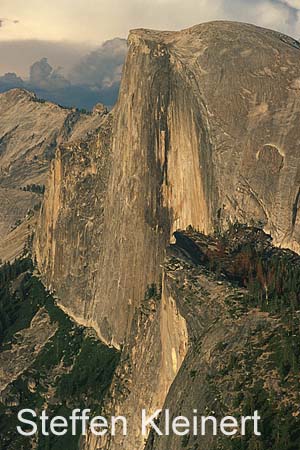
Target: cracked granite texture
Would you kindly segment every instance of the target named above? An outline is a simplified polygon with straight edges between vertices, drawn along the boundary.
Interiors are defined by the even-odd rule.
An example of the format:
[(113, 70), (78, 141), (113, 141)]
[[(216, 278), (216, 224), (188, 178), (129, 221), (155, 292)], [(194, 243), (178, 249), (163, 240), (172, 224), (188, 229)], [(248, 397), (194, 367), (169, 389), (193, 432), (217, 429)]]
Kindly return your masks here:
[[(164, 32), (149, 30), (133, 30), (129, 36), (129, 50), (124, 69), (118, 103), (110, 114), (100, 120), (98, 131), (76, 143), (59, 146), (51, 169), (49, 189), (41, 212), (35, 245), (37, 260), (45, 284), (55, 292), (62, 308), (79, 322), (93, 327), (104, 342), (117, 348), (128, 348), (138, 329), (136, 321), (148, 288), (152, 284), (162, 288), (162, 266), (173, 232), (190, 226), (206, 234), (227, 229), (228, 225), (236, 221), (261, 226), (272, 235), (275, 244), (298, 251), (300, 243), (299, 200), (300, 174), (299, 129), (300, 101), (300, 48), (296, 41), (279, 33), (246, 24), (220, 21), (203, 24), (178, 32)], [(173, 378), (178, 376), (171, 363), (167, 372), (158, 359), (150, 367), (146, 343), (139, 354), (149, 366), (142, 369), (129, 348), (135, 381), (142, 375), (147, 379), (161, 379), (163, 387), (156, 392), (156, 398), (148, 398), (149, 405), (163, 406), (163, 393), (169, 389)], [(172, 354), (171, 342), (186, 342), (175, 337), (184, 335), (184, 317), (174, 303), (168, 316), (180, 315), (178, 328), (166, 328), (163, 314), (155, 314), (154, 336), (148, 336), (149, 342), (154, 342), (161, 354)], [(103, 447), (115, 450), (126, 447), (136, 450), (144, 448), (145, 442), (137, 434), (125, 442), (109, 441)], [(134, 410), (137, 398), (147, 398), (138, 381), (131, 386), (126, 408)], [(94, 450), (98, 443), (89, 439), (84, 448)], [(113, 400), (113, 405), (124, 405), (122, 396)]]

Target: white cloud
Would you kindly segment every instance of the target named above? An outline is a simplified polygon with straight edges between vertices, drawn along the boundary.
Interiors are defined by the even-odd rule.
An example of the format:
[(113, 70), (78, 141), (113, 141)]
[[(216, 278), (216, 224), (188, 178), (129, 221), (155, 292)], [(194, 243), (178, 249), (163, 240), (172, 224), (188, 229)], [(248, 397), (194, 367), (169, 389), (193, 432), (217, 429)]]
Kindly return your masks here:
[(1, 0), (1, 14), (5, 17), (19, 20), (19, 23), (7, 22), (0, 29), (0, 40), (25, 39), (39, 39), (55, 41), (90, 42), (94, 44), (98, 44), (115, 36), (126, 37), (129, 29), (139, 27), (163, 29), (181, 29), (194, 24), (216, 19), (239, 20), (273, 28), (298, 37), (300, 36), (300, 27), (298, 14), (296, 8), (300, 8), (300, 0), (72, 0), (54, 0), (50, 2), (46, 0)]
[(283, 3), (293, 8), (300, 9), (300, 0), (281, 0), (282, 2)]

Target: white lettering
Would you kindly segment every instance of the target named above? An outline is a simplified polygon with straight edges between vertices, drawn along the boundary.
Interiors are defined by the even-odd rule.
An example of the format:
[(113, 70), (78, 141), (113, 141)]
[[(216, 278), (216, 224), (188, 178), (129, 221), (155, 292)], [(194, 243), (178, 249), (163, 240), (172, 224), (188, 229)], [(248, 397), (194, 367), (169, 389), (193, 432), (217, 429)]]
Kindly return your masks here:
[(18, 421), (24, 424), (29, 425), (32, 427), (31, 431), (23, 431), (23, 429), (19, 426), (17, 426), (17, 429), (18, 433), (24, 436), (31, 436), (36, 433), (37, 429), (37, 427), (36, 423), (30, 420), (26, 419), (23, 418), (23, 414), (31, 414), (33, 418), (37, 416), (34, 410), (30, 409), (21, 409), (18, 414)]
[[(65, 435), (67, 432), (68, 423), (66, 418), (62, 416), (55, 416), (51, 421), (50, 426), (50, 430), (54, 435), (59, 436)], [(55, 428), (64, 428), (63, 430), (59, 431)]]
[[(221, 418), (220, 426), (220, 430), (222, 434), (229, 436), (235, 435), (237, 432), (238, 427), (238, 423), (236, 419), (234, 417), (230, 416), (227, 416), (222, 419)], [(230, 431), (226, 430), (227, 428), (231, 428), (231, 430)]]
[(156, 410), (154, 414), (147, 418), (146, 411), (144, 408), (142, 411), (142, 435), (145, 436), (148, 434), (148, 427), (151, 426), (154, 431), (160, 436), (164, 435), (163, 434), (154, 421), (162, 411), (161, 409), (157, 410)]

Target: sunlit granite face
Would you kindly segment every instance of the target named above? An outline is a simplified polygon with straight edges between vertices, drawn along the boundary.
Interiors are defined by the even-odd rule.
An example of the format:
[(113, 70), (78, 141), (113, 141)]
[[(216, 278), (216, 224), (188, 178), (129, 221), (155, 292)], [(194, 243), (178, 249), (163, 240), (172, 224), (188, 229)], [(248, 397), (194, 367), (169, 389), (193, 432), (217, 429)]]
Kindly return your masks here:
[[(35, 252), (43, 280), (56, 294), (62, 308), (79, 322), (93, 327), (104, 342), (117, 348), (126, 348), (134, 366), (119, 365), (120, 377), (129, 372), (133, 385), (127, 392), (114, 396), (113, 406), (124, 406), (134, 412), (137, 398), (159, 408), (183, 360), (186, 340), (186, 324), (172, 295), (167, 295), (167, 308), (161, 309), (165, 298), (163, 294), (162, 265), (167, 247), (175, 230), (191, 226), (205, 234), (226, 229), (234, 221), (261, 226), (272, 235), (275, 244), (299, 250), (299, 217), (298, 212), (300, 175), (299, 152), (300, 130), (298, 126), (300, 109), (299, 84), (299, 44), (292, 39), (275, 32), (249, 25), (226, 22), (214, 22), (197, 26), (180, 32), (132, 31), (129, 37), (129, 50), (124, 70), (119, 99), (113, 112), (99, 121), (99, 129), (85, 138), (59, 148), (51, 170), (48, 193), (45, 200), (36, 237)], [(140, 317), (147, 289), (153, 285), (158, 287), (160, 305), (150, 313), (145, 322)], [(144, 440), (136, 434), (131, 440), (105, 442), (104, 449), (143, 448)], [(161, 379), (153, 391), (145, 392), (145, 383), (140, 383), (141, 373), (144, 380)], [(154, 346), (157, 357), (150, 365), (146, 355), (150, 344)], [(146, 341), (138, 351), (132, 341), (137, 335)], [(170, 364), (165, 368), (162, 355), (171, 354)], [(97, 442), (89, 440), (86, 445), (89, 450), (97, 448)], [(167, 325), (175, 316), (177, 321), (171, 330)], [(178, 343), (172, 363), (173, 341)], [(167, 317), (162, 313), (168, 309)]]

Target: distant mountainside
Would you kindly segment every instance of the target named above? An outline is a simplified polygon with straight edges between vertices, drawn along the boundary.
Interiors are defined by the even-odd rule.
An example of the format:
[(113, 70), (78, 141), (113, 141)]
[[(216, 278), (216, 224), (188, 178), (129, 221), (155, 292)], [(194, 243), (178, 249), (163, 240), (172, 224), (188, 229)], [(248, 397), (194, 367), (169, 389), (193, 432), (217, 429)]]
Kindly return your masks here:
[[(25, 91), (11, 91), (9, 126), (3, 132), (2, 189), (30, 186), (20, 193), (35, 196), (42, 202), (32, 236), (23, 252), (33, 260), (32, 276), (38, 275), (57, 308), (77, 326), (93, 332), (106, 349), (115, 349), (116, 365), (108, 374), (109, 384), (95, 408), (109, 416), (117, 412), (126, 415), (131, 425), (128, 435), (96, 437), (91, 432), (75, 444), (79, 450), (198, 450), (298, 450), (300, 445), (299, 398), (300, 338), (300, 219), (298, 214), (300, 194), (300, 127), (300, 47), (298, 42), (282, 34), (247, 24), (220, 21), (202, 24), (179, 32), (165, 32), (141, 29), (132, 31), (117, 104), (109, 113), (99, 104), (92, 114), (83, 114), (36, 101)], [(160, 437), (151, 429), (147, 438), (141, 434), (139, 411), (143, 408), (151, 411), (169, 407), (172, 418), (183, 413), (189, 417), (193, 410), (218, 416), (250, 414), (256, 409), (263, 415), (262, 437), (247, 433), (245, 437), (174, 435)], [(83, 378), (74, 393), (64, 400), (69, 406), (85, 383)], [(2, 405), (8, 417), (15, 407), (3, 397)], [(44, 196), (39, 190), (50, 165)], [(163, 427), (165, 418), (161, 414), (157, 423)], [(31, 374), (27, 372), (18, 378), (26, 381)], [(43, 396), (44, 403), (50, 408), (54, 405)], [(40, 371), (48, 365), (43, 359)], [(31, 136), (36, 145), (28, 145)], [(39, 397), (35, 407), (41, 410)], [(19, 236), (21, 226), (13, 231)], [(10, 329), (5, 321), (3, 331)]]
[(14, 89), (0, 95), (0, 217), (0, 259), (7, 260), (20, 255), (26, 239), (33, 230), (34, 215), (41, 204), (44, 188), (47, 183), (47, 177), (50, 163), (54, 156), (56, 147), (61, 143), (83, 136), (96, 130), (98, 126), (98, 112), (96, 107), (93, 114), (83, 114), (75, 109), (63, 108), (55, 104), (38, 99), (35, 94), (23, 89)]

